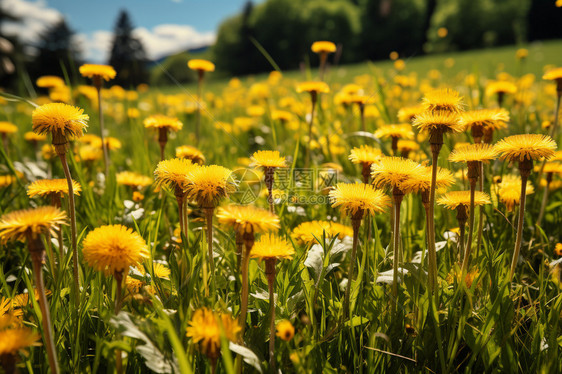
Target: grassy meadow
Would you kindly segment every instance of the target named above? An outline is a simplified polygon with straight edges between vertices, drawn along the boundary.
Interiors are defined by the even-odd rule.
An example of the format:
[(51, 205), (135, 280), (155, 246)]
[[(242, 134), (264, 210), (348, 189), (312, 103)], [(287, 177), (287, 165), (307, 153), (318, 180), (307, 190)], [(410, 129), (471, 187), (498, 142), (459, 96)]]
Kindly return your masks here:
[[(521, 206), (521, 159), (500, 158), (499, 140), (518, 134), (550, 134), (560, 144), (554, 113), (562, 75), (554, 81), (541, 78), (546, 70), (562, 66), (561, 41), (529, 45), (526, 58), (513, 47), (328, 67), (321, 82), (317, 56), (312, 51), (302, 71), (278, 72), (250, 77), (213, 79), (213, 72), (202, 73), (201, 100), (197, 100), (198, 84), (123, 89), (104, 80), (100, 93), (108, 157), (104, 157), (96, 79), (83, 78), (37, 89), (41, 96), (25, 98), (0, 93), (0, 198), (0, 365), (5, 372), (156, 373), (333, 373), (558, 372), (562, 371), (562, 261), (562, 155), (552, 150), (534, 157), (542, 142), (526, 151), (533, 156), (524, 211)], [(471, 211), (467, 201), (448, 210), (442, 199), (449, 191), (470, 191), (468, 162), (451, 162), (448, 157), (479, 141), (459, 118), (478, 109), (491, 109), (502, 115), (488, 120), (497, 126), (486, 141), (493, 151), (478, 170), (484, 171), (475, 188), (487, 196)], [(459, 131), (445, 134), (437, 165), (446, 170), (448, 183), (437, 184), (433, 215), (420, 189), (409, 190), (403, 183), (414, 176), (424, 186), (430, 183), (434, 139), (416, 117), (428, 111), (433, 96), (434, 105), (454, 108), (448, 121)], [(71, 177), (81, 186), (75, 197), (76, 233), (72, 228), (72, 209), (65, 180), (58, 190), (45, 183), (41, 194), (29, 197), (31, 186), (43, 180), (66, 178), (61, 158), (66, 157)], [(56, 102), (84, 109), (82, 114), (67, 107), (40, 117), (38, 110)], [(520, 213), (523, 217), (520, 253), (513, 262)], [(51, 205), (61, 215), (58, 220), (36, 210)], [(75, 133), (64, 133), (66, 145), (53, 139), (60, 126)], [(95, 230), (119, 225), (131, 229), (117, 232)], [(403, 156), (395, 167), (384, 163), (392, 156)], [(363, 189), (347, 193), (342, 189), (357, 183)], [(458, 220), (460, 209), (475, 220)], [(30, 208), (23, 219), (9, 215)], [(401, 124), (398, 132), (389, 130), (389, 124)], [(45, 132), (44, 138), (27, 134)], [(431, 266), (434, 247), (436, 269)]]

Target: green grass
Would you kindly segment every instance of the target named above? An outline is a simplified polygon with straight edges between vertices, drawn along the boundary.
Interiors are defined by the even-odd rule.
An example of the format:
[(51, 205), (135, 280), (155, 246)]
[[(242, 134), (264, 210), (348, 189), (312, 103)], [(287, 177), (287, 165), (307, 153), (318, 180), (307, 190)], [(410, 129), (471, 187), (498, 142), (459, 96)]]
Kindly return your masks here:
[[(521, 258), (512, 284), (508, 279), (518, 209), (510, 213), (498, 198), (493, 177), (519, 174), (515, 166), (497, 159), (486, 166), (485, 190), (493, 202), (484, 208), (485, 226), (481, 251), (471, 259), (473, 282), (464, 282), (454, 274), (458, 273), (457, 244), (446, 236), (458, 225), (454, 212), (436, 205), (435, 217), (438, 252), (439, 291), (437, 305), (427, 289), (427, 263), (416, 260), (426, 247), (424, 209), (417, 194), (406, 195), (402, 204), (401, 218), (404, 277), (398, 288), (397, 313), (391, 314), (392, 293), (388, 278), (393, 266), (389, 212), (378, 214), (369, 223), (362, 222), (351, 297), (351, 320), (342, 321), (342, 306), (349, 262), (349, 237), (340, 243), (317, 233), (320, 244), (312, 250), (290, 236), (297, 225), (312, 220), (333, 220), (348, 226), (351, 219), (329, 204), (322, 185), (301, 191), (292, 172), (286, 175), (290, 186), (283, 190), (306, 201), (289, 200), (275, 205), (280, 222), (279, 234), (291, 242), (296, 252), (292, 259), (279, 260), (276, 271), (276, 320), (289, 319), (296, 329), (292, 341), (276, 340), (276, 366), (286, 373), (386, 372), (390, 373), (447, 372), (562, 372), (561, 282), (554, 247), (562, 236), (561, 189), (551, 191), (542, 226), (534, 226), (543, 194), (536, 171), (530, 177), (536, 193), (528, 195)], [(64, 372), (105, 373), (115, 371), (115, 351), (126, 352), (126, 373), (209, 373), (212, 365), (199, 346), (186, 336), (186, 329), (196, 309), (203, 307), (236, 315), (240, 312), (240, 274), (237, 270), (235, 234), (231, 228), (214, 220), (214, 244), (216, 272), (209, 276), (201, 208), (192, 200), (189, 207), (189, 246), (174, 235), (179, 220), (174, 192), (152, 185), (139, 189), (145, 199), (133, 202), (133, 189), (116, 183), (115, 173), (128, 170), (151, 176), (159, 160), (158, 135), (142, 126), (142, 119), (157, 112), (177, 116), (185, 126), (169, 137), (165, 158), (173, 158), (176, 145), (194, 145), (195, 114), (184, 112), (195, 86), (177, 87), (154, 88), (131, 102), (117, 96), (105, 99), (107, 133), (122, 140), (122, 149), (111, 151), (110, 176), (103, 178), (103, 162), (81, 160), (79, 156), (80, 143), (75, 140), (69, 149), (71, 174), (83, 187), (76, 203), (80, 253), (85, 235), (101, 225), (124, 224), (140, 234), (147, 243), (150, 257), (140, 265), (144, 273), (131, 270), (128, 276), (143, 287), (126, 291), (121, 314), (113, 314), (116, 285), (112, 276), (95, 271), (80, 257), (79, 266), (83, 284), (80, 310), (72, 311), (72, 260), (69, 248), (70, 230), (64, 228), (63, 258), (58, 258), (59, 246), (54, 242), (43, 267), (59, 360)], [(226, 80), (209, 81), (204, 90), (214, 94), (202, 119), (200, 148), (209, 163), (236, 169), (247, 167), (247, 159), (257, 150), (275, 149), (288, 158), (291, 171), (303, 168), (305, 147), (311, 147), (313, 171), (317, 172), (327, 161), (341, 166), (338, 182), (361, 181), (361, 169), (348, 159), (352, 147), (369, 144), (390, 155), (390, 142), (359, 133), (359, 111), (334, 104), (334, 97), (342, 83), (350, 83), (358, 74), (368, 76), (364, 87), (384, 116), (366, 120), (369, 133), (390, 120), (400, 108), (420, 102), (420, 86), (398, 90), (390, 81), (396, 73), (389, 62), (333, 67), (328, 77), (333, 92), (322, 96), (314, 128), (320, 147), (305, 138), (310, 96), (295, 93), (295, 82), (315, 76), (315, 71), (288, 72), (280, 83), (268, 86), (271, 95), (266, 99), (252, 97), (248, 90), (253, 83), (264, 83), (267, 75), (243, 78), (239, 91), (225, 90)], [(562, 55), (556, 53), (561, 41), (530, 47), (530, 59), (520, 68), (514, 57), (515, 47), (407, 59), (405, 73), (418, 72), (418, 85), (430, 69), (440, 69), (443, 78), (431, 84), (453, 86), (470, 99), (470, 106), (495, 107), (497, 98), (475, 95), (484, 90), (485, 78), (494, 79), (498, 63), (515, 76), (530, 72), (540, 76), (544, 64), (562, 65)], [(0, 175), (16, 175), (16, 182), (0, 188), (0, 214), (51, 203), (48, 199), (26, 197), (26, 186), (35, 179), (63, 177), (59, 160), (42, 158), (22, 135), (31, 129), (31, 105), (13, 101), (3, 103), (0, 118), (17, 124), (18, 130), (0, 151)], [(242, 355), (245, 359), (244, 372), (267, 372), (270, 305), (264, 264), (251, 259), (249, 271), (250, 297), (244, 347), (228, 346), (223, 336), (217, 372), (233, 373)], [(554, 84), (537, 79), (528, 89), (531, 102), (521, 103), (508, 96), (504, 103), (511, 116), (509, 126), (495, 134), (495, 140), (520, 132), (545, 133), (541, 121), (553, 119)], [(31, 262), (25, 242), (0, 242), (0, 298), (10, 299), (32, 290)], [(16, 355), (20, 372), (45, 373), (49, 371), (44, 347), (36, 346)], [(236, 117), (245, 116), (248, 105), (259, 105), (267, 110), (249, 130), (231, 133), (215, 126), (217, 121), (232, 123)], [(18, 307), (24, 325), (41, 334), (41, 315), (37, 302), (29, 301)], [(446, 161), (454, 144), (471, 140), (470, 134), (447, 135), (438, 164), (458, 173), (463, 166)], [(284, 125), (271, 119), (270, 112), (286, 97), (294, 101), (289, 108), (297, 125)], [(73, 102), (91, 116), (87, 133), (100, 134), (96, 108), (83, 97)], [(427, 140), (419, 137), (420, 151), (411, 155), (418, 163), (428, 161), (431, 152)], [(482, 78), (472, 90), (464, 85), (464, 74), (476, 71)], [(162, 102), (162, 94), (180, 94), (181, 104), (168, 106)], [(153, 261), (163, 262), (170, 271), (169, 277), (158, 277)], [(123, 115), (128, 107), (142, 108), (142, 117), (133, 119)], [(267, 200), (262, 194), (253, 204), (267, 209)], [(466, 189), (466, 181), (458, 178), (452, 190)], [(452, 68), (442, 68), (446, 57), (456, 60)]]
[[(512, 75), (521, 75), (528, 72), (540, 78), (544, 72), (545, 65), (562, 66), (562, 60), (562, 41), (556, 40), (554, 41), (536, 42), (528, 45), (516, 46), (506, 46), (486, 49), (419, 56), (400, 56), (406, 63), (404, 74), (415, 73), (421, 77), (426, 76), (428, 71), (432, 69), (439, 70), (442, 74), (444, 83), (453, 83), (457, 75), (462, 72), (475, 73), (488, 77), (493, 77), (500, 72), (506, 72)], [(370, 74), (375, 70), (389, 71), (393, 69), (393, 62), (389, 60), (344, 65), (331, 67), (328, 80), (334, 83), (348, 83), (353, 77), (363, 74)], [(304, 71), (282, 71), (285, 77), (299, 81), (309, 80), (316, 75), (316, 71), (308, 69)], [(219, 92), (228, 81), (223, 78), (213, 79), (211, 74), (206, 88), (212, 92)], [(515, 55), (518, 48), (526, 48), (529, 52), (528, 58), (522, 62), (517, 60)], [(259, 74), (246, 77), (239, 77), (245, 82), (259, 81), (266, 78), (268, 74)], [(158, 88), (165, 93), (174, 93), (182, 90), (174, 84), (170, 83), (170, 86)], [(196, 85), (192, 84), (182, 85), (182, 89), (194, 92)], [(446, 64), (446, 59), (452, 59), (453, 63)]]

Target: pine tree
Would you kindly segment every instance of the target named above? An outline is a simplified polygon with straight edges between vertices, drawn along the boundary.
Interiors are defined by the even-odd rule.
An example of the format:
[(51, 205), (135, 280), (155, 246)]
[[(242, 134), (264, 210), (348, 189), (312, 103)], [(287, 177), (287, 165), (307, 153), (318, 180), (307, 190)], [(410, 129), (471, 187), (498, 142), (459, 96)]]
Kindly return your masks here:
[(80, 63), (80, 51), (74, 40), (74, 31), (69, 27), (64, 18), (46, 30), (40, 39), (37, 45), (38, 53), (32, 68), (34, 78), (43, 75), (54, 75), (63, 77), (65, 73), (73, 72)]
[(113, 66), (117, 72), (115, 83), (119, 84), (125, 87), (135, 86), (141, 83), (146, 83), (148, 78), (148, 74), (146, 66), (147, 60), (145, 51), (141, 41), (133, 35), (133, 25), (129, 15), (124, 9), (120, 11), (114, 30), (114, 37), (109, 61), (109, 65)]

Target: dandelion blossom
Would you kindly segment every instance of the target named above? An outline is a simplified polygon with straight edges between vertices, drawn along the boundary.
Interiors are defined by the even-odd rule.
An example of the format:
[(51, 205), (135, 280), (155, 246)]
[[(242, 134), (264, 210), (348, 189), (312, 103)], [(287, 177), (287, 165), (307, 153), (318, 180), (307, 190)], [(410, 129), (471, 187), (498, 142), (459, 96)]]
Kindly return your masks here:
[(66, 224), (66, 213), (55, 207), (51, 206), (42, 207), (16, 211), (5, 214), (0, 218), (0, 242), (5, 243), (13, 240), (24, 241), (29, 237), (34, 239), (43, 234), (50, 232), (54, 235), (53, 228), (58, 225)]
[[(61, 197), (68, 195), (68, 185), (66, 179), (44, 179), (42, 180), (37, 180), (29, 185), (27, 191), (28, 196), (31, 197), (39, 196), (44, 197), (48, 197), (53, 195), (57, 195)], [(81, 185), (72, 179), (73, 191), (75, 195), (80, 195), (81, 189)]]
[(91, 231), (86, 237), (83, 244), (83, 251), (84, 259), (88, 265), (98, 271), (108, 274), (122, 273), (132, 266), (136, 265), (145, 258), (148, 258), (148, 250), (145, 240), (137, 233), (131, 229), (121, 225), (105, 225)]

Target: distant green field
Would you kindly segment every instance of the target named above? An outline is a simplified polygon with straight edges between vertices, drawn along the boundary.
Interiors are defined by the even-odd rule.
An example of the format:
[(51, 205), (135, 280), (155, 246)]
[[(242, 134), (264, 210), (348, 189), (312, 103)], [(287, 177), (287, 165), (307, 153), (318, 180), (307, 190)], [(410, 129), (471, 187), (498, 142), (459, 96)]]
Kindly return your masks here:
[[(401, 56), (406, 63), (406, 68), (401, 72), (406, 74), (414, 72), (421, 76), (425, 76), (430, 69), (438, 69), (442, 74), (442, 82), (446, 83), (454, 78), (460, 71), (473, 72), (488, 77), (494, 77), (497, 72), (503, 71), (513, 75), (519, 75), (530, 73), (541, 76), (546, 65), (562, 66), (562, 40), (539, 42), (521, 46), (509, 46), (487, 49), (420, 56)], [(327, 80), (333, 83), (346, 83), (351, 81), (354, 76), (374, 72), (378, 69), (385, 71), (393, 68), (393, 63), (391, 60), (368, 62), (337, 66), (332, 66)], [(297, 70), (283, 72), (286, 77), (298, 80), (306, 80), (316, 76), (314, 68), (301, 71)], [(207, 89), (214, 92), (221, 89), (228, 79), (222, 78), (212, 79), (212, 75), (208, 75), (210, 79), (207, 85)], [(518, 48), (527, 48), (529, 52), (528, 58), (522, 62), (517, 60), (515, 54)], [(240, 77), (244, 81), (258, 81), (264, 79), (268, 74), (259, 74), (254, 76)], [(160, 88), (161, 92), (172, 93), (181, 88), (175, 85)], [(181, 87), (190, 91), (195, 90), (195, 84), (189, 84)], [(446, 63), (447, 59), (452, 59), (452, 66)]]

